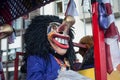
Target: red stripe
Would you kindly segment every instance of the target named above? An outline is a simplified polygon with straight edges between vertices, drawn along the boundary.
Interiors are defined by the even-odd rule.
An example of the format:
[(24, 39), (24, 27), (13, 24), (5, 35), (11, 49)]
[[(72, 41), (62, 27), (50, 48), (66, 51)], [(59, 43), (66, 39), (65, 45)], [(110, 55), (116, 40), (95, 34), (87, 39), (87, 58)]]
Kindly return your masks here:
[(113, 71), (113, 66), (111, 57), (110, 50), (110, 46), (106, 44), (105, 43), (106, 47), (105, 45), (106, 51), (106, 55), (107, 59), (106, 57), (107, 67), (107, 72), (110, 73)]
[(112, 14), (112, 10), (111, 5), (110, 3), (106, 3), (105, 5), (108, 16), (111, 14)]
[(112, 38), (116, 35), (118, 35), (118, 32), (117, 27), (116, 27), (114, 22), (112, 23), (111, 23), (109, 27), (106, 31), (105, 34), (105, 38)]

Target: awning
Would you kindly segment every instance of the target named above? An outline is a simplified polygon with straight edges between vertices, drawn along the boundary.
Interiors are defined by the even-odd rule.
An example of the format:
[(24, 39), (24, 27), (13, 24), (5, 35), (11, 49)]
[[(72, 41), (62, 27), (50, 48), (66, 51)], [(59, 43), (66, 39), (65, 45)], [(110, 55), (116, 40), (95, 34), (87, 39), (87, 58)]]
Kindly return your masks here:
[(53, 1), (56, 1), (54, 0), (0, 0), (0, 25), (11, 22), (13, 20), (30, 12), (38, 8), (40, 8), (40, 7), (45, 5)]

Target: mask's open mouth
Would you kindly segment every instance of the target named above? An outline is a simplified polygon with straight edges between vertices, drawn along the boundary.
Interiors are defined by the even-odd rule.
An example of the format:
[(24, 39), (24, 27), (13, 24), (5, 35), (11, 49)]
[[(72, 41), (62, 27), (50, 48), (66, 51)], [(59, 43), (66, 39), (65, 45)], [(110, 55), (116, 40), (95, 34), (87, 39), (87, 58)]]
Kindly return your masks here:
[(52, 40), (54, 43), (55, 44), (59, 47), (63, 49), (68, 49), (69, 47), (68, 40), (69, 42), (69, 37), (60, 35), (54, 34), (52, 36)]

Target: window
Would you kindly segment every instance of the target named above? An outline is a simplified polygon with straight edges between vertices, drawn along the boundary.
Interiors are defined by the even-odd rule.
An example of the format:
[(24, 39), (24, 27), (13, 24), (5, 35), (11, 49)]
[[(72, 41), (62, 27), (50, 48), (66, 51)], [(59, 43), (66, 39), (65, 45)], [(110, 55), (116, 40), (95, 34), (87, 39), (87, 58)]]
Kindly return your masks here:
[(22, 18), (19, 18), (13, 21), (13, 27), (17, 30), (21, 29), (22, 28), (22, 24), (23, 22)]
[(1, 39), (1, 50), (7, 50), (7, 38), (3, 38), (5, 39)]
[(14, 43), (8, 45), (9, 47), (9, 49), (17, 48), (21, 48), (22, 46), (22, 37), (21, 36), (17, 36), (14, 41)]
[(62, 6), (62, 2), (58, 2), (57, 5), (57, 13), (62, 13), (63, 11)]
[(113, 0), (110, 0), (111, 5), (113, 8)]
[(68, 0), (64, 0), (63, 2), (65, 2), (63, 4), (64, 8), (63, 6), (64, 12), (63, 10), (64, 14), (67, 8), (68, 2)]
[(57, 0), (56, 3), (56, 14), (58, 14), (65, 13), (68, 3), (69, 0)]
[(7, 52), (3, 52), (2, 55), (2, 62), (6, 62), (7, 60)]
[(26, 29), (27, 29), (30, 23), (30, 21), (31, 20), (27, 19), (23, 21), (25, 22), (24, 23), (23, 26), (24, 24), (23, 28)]
[(89, 12), (90, 8), (90, 1), (88, 0), (84, 0), (83, 3), (83, 12), (85, 13)]
[(120, 2), (120, 0), (118, 0), (118, 8), (120, 13), (120, 6), (119, 8)]

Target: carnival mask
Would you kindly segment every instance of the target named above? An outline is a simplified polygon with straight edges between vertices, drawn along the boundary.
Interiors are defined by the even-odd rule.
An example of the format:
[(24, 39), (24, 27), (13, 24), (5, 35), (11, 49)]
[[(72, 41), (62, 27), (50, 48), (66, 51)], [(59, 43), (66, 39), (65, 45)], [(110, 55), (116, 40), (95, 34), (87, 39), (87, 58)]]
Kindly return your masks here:
[(69, 30), (71, 26), (75, 23), (75, 19), (71, 16), (66, 16), (62, 24), (61, 24), (57, 22), (51, 22), (48, 27), (47, 31), (48, 35), (48, 39), (52, 47), (58, 54), (63, 55), (64, 55), (69, 47), (69, 43), (68, 43), (70, 38), (68, 34), (69, 34)]
[(12, 34), (13, 30), (13, 29), (9, 24), (5, 24), (1, 26), (0, 27), (0, 39), (2, 39)]

